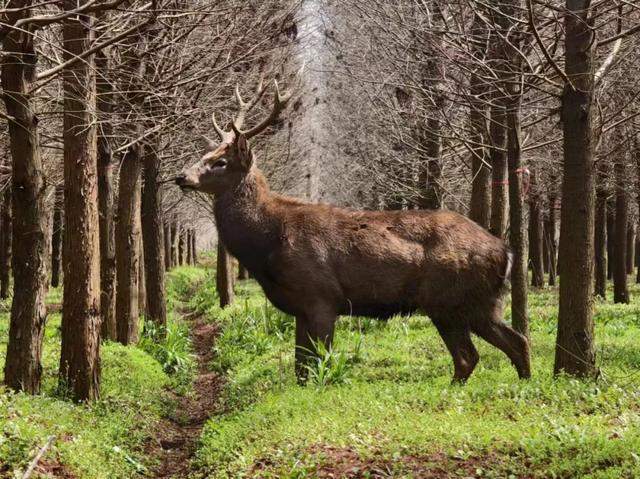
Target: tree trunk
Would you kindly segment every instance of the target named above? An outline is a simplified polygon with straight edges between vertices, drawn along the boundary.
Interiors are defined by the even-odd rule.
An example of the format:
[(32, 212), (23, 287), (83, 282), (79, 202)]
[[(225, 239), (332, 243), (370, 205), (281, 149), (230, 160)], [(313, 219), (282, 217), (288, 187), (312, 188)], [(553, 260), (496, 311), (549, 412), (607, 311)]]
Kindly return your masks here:
[[(100, 259), (97, 170), (97, 133), (95, 124), (96, 98), (96, 87), (94, 57), (89, 55), (81, 62), (77, 62), (64, 71), (64, 126), (65, 220), (67, 233), (64, 237), (64, 288), (61, 355), (60, 360), (60, 389), (71, 392), (74, 401), (89, 401), (99, 398), (100, 374)], [(64, 46), (64, 60), (69, 61), (89, 49), (93, 43), (92, 17), (73, 15), (64, 20), (63, 28)], [(64, 0), (65, 11), (77, 8), (76, 0)]]
[(624, 158), (618, 158), (614, 166), (616, 182), (616, 206), (615, 241), (614, 239), (615, 249), (613, 271), (614, 293), (614, 303), (618, 303), (629, 304), (629, 294), (627, 280), (627, 258), (626, 260), (627, 246), (628, 212), (628, 199), (625, 186), (626, 182), (626, 167), (624, 163)]
[[(42, 368), (41, 364), (42, 342), (46, 317), (45, 299), (48, 280), (47, 273), (48, 214), (45, 199), (46, 188), (39, 148), (38, 123), (30, 97), (35, 80), (37, 58), (33, 43), (34, 36), (22, 29), (10, 29), (3, 40), (4, 54), (2, 69), (2, 85), (9, 127), (9, 137), (12, 162), (12, 211), (11, 234), (8, 229), (7, 212), (4, 218), (5, 243), (12, 239), (12, 253), (11, 257), (14, 280), (14, 286), (4, 373), (4, 381), (10, 388), (36, 394), (40, 389)], [(13, 1), (14, 11), (6, 14), (10, 24), (30, 15), (31, 0)], [(8, 267), (3, 269), (2, 293), (5, 298), (8, 291)]]
[[(141, 236), (139, 253), (138, 282), (138, 295), (139, 315), (146, 319), (147, 311), (147, 296), (145, 274), (145, 255), (142, 236)], [(141, 224), (139, 225), (140, 231), (142, 231), (142, 227)]]
[(492, 188), (491, 211), (491, 225), (490, 230), (493, 235), (505, 239), (507, 227), (508, 193), (507, 164), (505, 151), (506, 127), (506, 119), (505, 110), (498, 98), (493, 98), (496, 103), (491, 109), (491, 124), (490, 128), (491, 140), (490, 160), (492, 167)]
[(220, 240), (218, 240), (217, 253), (216, 286), (220, 301), (220, 307), (223, 308), (233, 303), (234, 299), (233, 278), (233, 258), (228, 253), (226, 249)]
[(124, 345), (135, 343), (138, 339), (139, 305), (139, 291), (138, 287), (140, 260), (139, 256), (141, 236), (139, 219), (140, 215), (141, 175), (141, 148), (138, 144), (128, 149), (123, 157), (120, 172), (116, 234), (117, 289), (116, 294), (117, 340)]
[[(532, 267), (532, 287), (540, 288), (544, 286), (544, 279), (543, 264), (544, 260), (543, 255), (542, 216), (541, 210), (540, 197), (538, 193), (534, 192), (529, 203), (530, 208), (529, 215), (529, 235), (530, 255)], [(532, 188), (534, 187), (535, 179), (535, 175), (532, 175)]]
[(243, 263), (239, 263), (238, 279), (241, 280), (246, 280), (250, 279), (250, 275), (248, 270), (241, 264)]
[(186, 237), (185, 239), (187, 229), (184, 227), (180, 227), (180, 230), (178, 234), (178, 262), (180, 266), (185, 265), (186, 241)]
[(606, 227), (607, 247), (607, 280), (613, 280), (613, 272), (615, 257), (615, 217), (614, 206), (612, 202), (608, 202), (607, 207), (607, 223)]
[(165, 271), (169, 271), (172, 267), (171, 260), (171, 228), (169, 220), (165, 217), (164, 222), (164, 256)]
[[(445, 77), (444, 62), (437, 60), (431, 60), (428, 69), (428, 78), (424, 82), (425, 91), (429, 92), (425, 108), (429, 112), (426, 123), (419, 133), (421, 144), (424, 152), (421, 156), (419, 167), (419, 189), (421, 193), (418, 205), (421, 209), (441, 209), (443, 197), (441, 184), (442, 168), (442, 121), (440, 116), (445, 107), (445, 98), (442, 86)], [(432, 42), (438, 42), (436, 49), (443, 48), (443, 36), (437, 40), (434, 36)]]
[(147, 320), (153, 322), (162, 332), (166, 327), (167, 316), (166, 309), (165, 286), (164, 246), (162, 212), (158, 179), (160, 164), (160, 158), (158, 151), (160, 138), (154, 135), (150, 140), (144, 156), (144, 185), (142, 201), (142, 228), (144, 247), (144, 265), (147, 300)]
[(52, 263), (51, 274), (51, 286), (57, 288), (60, 283), (60, 274), (62, 258), (63, 228), (64, 190), (64, 185), (56, 187), (55, 196), (52, 232), (52, 250), (51, 259)]
[(187, 229), (186, 234), (186, 261), (188, 265), (192, 265), (193, 264), (192, 259), (192, 253), (191, 249), (192, 245), (191, 238), (191, 229)]
[(171, 261), (172, 267), (178, 266), (178, 254), (177, 250), (178, 242), (178, 235), (180, 226), (177, 220), (173, 220), (171, 224)]
[(592, 376), (595, 372), (595, 355), (593, 337), (594, 209), (594, 169), (592, 135), (592, 101), (594, 86), (594, 75), (592, 63), (594, 41), (588, 0), (573, 0), (567, 3), (568, 13), (564, 16), (565, 28), (565, 67), (568, 79), (564, 86), (562, 101), (563, 148), (563, 173), (560, 244), (560, 271), (559, 314), (554, 369), (555, 375), (562, 372), (578, 376)]
[(549, 246), (547, 226), (548, 226), (548, 218), (544, 215), (542, 215), (542, 222), (541, 226), (542, 230), (542, 242), (543, 274), (549, 274), (550, 255)]
[(627, 239), (626, 243), (627, 247), (626, 257), (627, 263), (627, 274), (631, 274), (634, 272), (635, 262), (635, 257), (636, 235), (635, 224), (629, 223), (627, 231)]
[(100, 250), (101, 316), (101, 331), (102, 339), (117, 340), (116, 324), (115, 288), (116, 282), (115, 237), (113, 171), (113, 155), (110, 142), (113, 129), (111, 116), (112, 110), (112, 88), (111, 83), (105, 76), (109, 70), (109, 63), (103, 51), (96, 54), (96, 69), (102, 73), (96, 77), (98, 118), (99, 124), (97, 145), (98, 159), (98, 198), (99, 220)]
[[(484, 97), (486, 93), (486, 86), (476, 69), (472, 71), (470, 79), (470, 125), (471, 133), (470, 142), (472, 170), (472, 185), (470, 211), (470, 219), (489, 230), (491, 211), (491, 171), (487, 161), (485, 145), (487, 128), (486, 123), (486, 106)], [(475, 14), (472, 29), (472, 34), (475, 41), (474, 45), (481, 44), (485, 27), (484, 20), (481, 15)], [(482, 62), (486, 53), (486, 44), (484, 48), (474, 47), (474, 53), (478, 62)]]
[(1, 229), (2, 235), (2, 240), (0, 244), (1, 251), (0, 262), (0, 299), (7, 299), (10, 287), (10, 277), (12, 250), (12, 188), (7, 188), (2, 197), (2, 225)]
[(548, 202), (549, 206), (549, 214), (547, 222), (546, 229), (548, 236), (549, 262), (549, 269), (548, 282), (549, 286), (556, 286), (557, 265), (557, 215), (558, 200), (555, 191), (555, 186), (552, 186), (553, 190), (553, 193), (549, 194)]
[(512, 292), (512, 324), (514, 329), (527, 336), (529, 335), (528, 303), (527, 292), (527, 235), (524, 217), (524, 198), (521, 144), (520, 109), (521, 101), (521, 94), (519, 82), (512, 82), (509, 88), (509, 102), (507, 112), (508, 147), (507, 152), (509, 171), (509, 200), (510, 206), (509, 215), (510, 223), (509, 240), (514, 256), (511, 276)]
[(595, 295), (605, 299), (606, 295), (607, 265), (606, 255), (607, 245), (607, 194), (603, 187), (597, 188), (596, 200), (595, 223), (595, 236), (594, 240), (595, 246)]
[(193, 264), (197, 266), (197, 243), (196, 238), (197, 238), (196, 234), (196, 230), (195, 229), (192, 231), (192, 235), (191, 239), (192, 243), (192, 248)]

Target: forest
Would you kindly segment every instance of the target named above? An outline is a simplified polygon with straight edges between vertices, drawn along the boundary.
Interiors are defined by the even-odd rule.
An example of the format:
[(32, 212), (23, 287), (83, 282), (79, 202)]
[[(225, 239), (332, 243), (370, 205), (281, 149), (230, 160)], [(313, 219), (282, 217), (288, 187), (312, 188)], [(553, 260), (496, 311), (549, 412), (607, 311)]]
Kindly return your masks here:
[(640, 3), (626, 0), (2, 0), (0, 8), (0, 478), (601, 478), (640, 478), (640, 76)]

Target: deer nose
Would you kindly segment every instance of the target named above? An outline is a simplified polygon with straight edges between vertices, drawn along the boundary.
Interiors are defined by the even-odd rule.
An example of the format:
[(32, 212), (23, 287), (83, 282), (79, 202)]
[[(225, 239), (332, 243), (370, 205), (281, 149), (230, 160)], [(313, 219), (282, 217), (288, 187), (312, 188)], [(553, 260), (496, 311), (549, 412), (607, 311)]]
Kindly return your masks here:
[(186, 182), (186, 176), (184, 173), (180, 173), (175, 177), (175, 181), (176, 185), (181, 186), (183, 186)]

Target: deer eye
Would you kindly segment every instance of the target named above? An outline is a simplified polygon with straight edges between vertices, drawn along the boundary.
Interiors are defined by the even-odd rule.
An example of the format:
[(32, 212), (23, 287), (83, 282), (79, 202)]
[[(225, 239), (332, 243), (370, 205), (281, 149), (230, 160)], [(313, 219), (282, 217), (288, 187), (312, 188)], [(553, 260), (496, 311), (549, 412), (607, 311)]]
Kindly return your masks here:
[(215, 170), (222, 170), (226, 168), (228, 163), (226, 159), (222, 158), (214, 162), (211, 168)]

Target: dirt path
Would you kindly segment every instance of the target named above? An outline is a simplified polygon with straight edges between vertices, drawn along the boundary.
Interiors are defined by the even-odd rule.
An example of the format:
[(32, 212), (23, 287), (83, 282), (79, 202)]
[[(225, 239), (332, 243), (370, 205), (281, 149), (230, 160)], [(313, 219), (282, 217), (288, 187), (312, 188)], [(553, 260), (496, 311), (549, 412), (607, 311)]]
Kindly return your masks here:
[(187, 478), (189, 474), (189, 462), (194, 452), (203, 427), (215, 409), (221, 385), (221, 376), (208, 370), (208, 365), (213, 355), (213, 346), (217, 331), (216, 326), (205, 321), (200, 317), (188, 314), (183, 318), (190, 324), (193, 349), (197, 357), (197, 373), (193, 381), (193, 393), (184, 397), (178, 397), (178, 403), (175, 416), (162, 422), (157, 438), (159, 445), (157, 454), (161, 455), (161, 462), (151, 476), (155, 478)]

